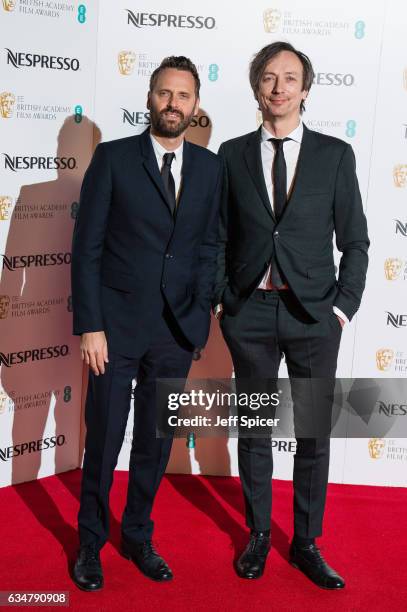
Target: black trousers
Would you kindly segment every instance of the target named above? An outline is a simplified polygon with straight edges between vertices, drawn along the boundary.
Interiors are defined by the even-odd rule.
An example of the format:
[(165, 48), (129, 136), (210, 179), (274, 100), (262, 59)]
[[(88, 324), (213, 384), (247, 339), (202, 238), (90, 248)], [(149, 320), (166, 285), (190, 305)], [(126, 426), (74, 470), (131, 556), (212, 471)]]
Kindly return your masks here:
[(191, 366), (193, 347), (185, 338), (168, 308), (163, 304), (162, 316), (156, 321), (149, 346), (145, 353), (138, 358), (130, 358), (109, 352), (109, 362), (106, 366), (105, 374), (96, 376), (90, 371), (85, 413), (85, 420), (87, 429), (78, 522), (80, 542), (83, 546), (92, 543), (100, 549), (108, 539), (109, 529), (109, 494), (113, 479), (113, 474), (124, 437), (130, 405), (132, 380), (136, 379), (134, 402), (134, 427), (130, 457), (127, 502), (122, 518), (122, 536), (129, 541), (140, 542), (151, 539), (154, 526), (150, 516), (155, 496), (169, 460), (172, 443), (172, 438), (156, 438), (156, 378), (186, 378)]
[[(325, 378), (334, 381), (341, 335), (341, 326), (333, 311), (322, 322), (312, 323), (290, 291), (266, 291), (256, 290), (236, 316), (224, 314), (221, 320), (222, 331), (232, 356), (237, 382), (241, 379), (277, 379), (283, 352), (285, 357), (290, 378)], [(294, 460), (293, 484), (294, 490), (294, 532), (298, 537), (309, 538), (321, 536), (328, 478), (330, 441), (329, 434), (318, 437), (297, 437), (297, 448)], [(270, 529), (272, 498), (271, 482), (273, 467), (271, 436), (266, 438), (251, 438), (239, 437), (238, 446), (239, 471), (245, 500), (246, 523), (249, 528), (261, 531)], [(297, 409), (295, 396), (292, 392), (294, 407), (294, 422)]]

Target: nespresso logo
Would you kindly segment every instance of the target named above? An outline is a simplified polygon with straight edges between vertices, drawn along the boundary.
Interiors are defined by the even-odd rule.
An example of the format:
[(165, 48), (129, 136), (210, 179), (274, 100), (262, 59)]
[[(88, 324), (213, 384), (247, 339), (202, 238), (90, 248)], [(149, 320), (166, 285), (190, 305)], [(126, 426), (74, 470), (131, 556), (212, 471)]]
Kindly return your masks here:
[(405, 314), (394, 314), (388, 311), (386, 311), (387, 315), (387, 325), (391, 325), (394, 327), (398, 328), (403, 327), (407, 327), (407, 315)]
[(30, 170), (34, 169), (39, 170), (54, 170), (67, 169), (72, 170), (77, 167), (76, 159), (72, 157), (34, 156), (11, 156), (7, 153), (3, 153), (4, 157), (4, 168), (9, 169), (15, 172), (19, 170)]
[(80, 61), (76, 58), (62, 57), (43, 54), (29, 53), (17, 51), (13, 51), (9, 48), (5, 48), (7, 55), (7, 64), (14, 66), (16, 68), (26, 67), (31, 68), (35, 68), (70, 71), (78, 71), (80, 67)]
[(69, 347), (65, 343), (64, 345), (60, 345), (37, 348), (28, 349), (15, 352), (6, 353), (0, 352), (0, 364), (9, 367), (29, 362), (39, 361), (67, 356), (69, 353)]
[(70, 265), (72, 257), (70, 252), (60, 252), (58, 253), (45, 253), (37, 254), (15, 255), (6, 255), (4, 254), (0, 255), (3, 259), (3, 269), (7, 269), (11, 271), (21, 268), (40, 267), (62, 265)]
[(60, 435), (47, 437), (42, 439), (24, 442), (11, 446), (0, 449), (0, 459), (3, 461), (7, 461), (11, 458), (20, 456), (53, 448), (57, 446), (63, 446), (66, 442), (66, 437), (61, 433)]
[(155, 27), (168, 27), (194, 29), (212, 29), (216, 26), (216, 21), (214, 17), (209, 17), (185, 15), (166, 14), (162, 13), (134, 12), (125, 8), (127, 15), (127, 23), (139, 28), (146, 26)]

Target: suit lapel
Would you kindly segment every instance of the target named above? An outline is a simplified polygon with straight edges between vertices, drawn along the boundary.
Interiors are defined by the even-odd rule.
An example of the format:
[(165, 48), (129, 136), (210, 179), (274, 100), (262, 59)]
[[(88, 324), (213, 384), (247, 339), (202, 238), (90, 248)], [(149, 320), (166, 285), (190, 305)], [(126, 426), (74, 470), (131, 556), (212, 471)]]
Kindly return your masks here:
[(267, 212), (275, 222), (275, 218), (269, 198), (265, 181), (264, 176), (261, 155), (261, 127), (257, 131), (250, 135), (244, 155), (249, 172), (263, 204)]
[(303, 125), (303, 134), (297, 164), (290, 196), (285, 207), (283, 214), (280, 221), (282, 221), (289, 216), (292, 209), (296, 206), (296, 202), (300, 199), (305, 177), (312, 175), (312, 171), (317, 163), (316, 158), (314, 132)]
[(141, 152), (143, 159), (143, 165), (148, 174), (160, 193), (172, 216), (172, 210), (171, 205), (167, 198), (162, 179), (158, 166), (157, 161), (151, 141), (149, 130), (147, 128), (140, 136), (140, 142)]
[(193, 150), (190, 144), (185, 139), (184, 141), (182, 163), (182, 168), (181, 183), (177, 199), (176, 218), (178, 218), (185, 205), (184, 201), (188, 199), (188, 194), (191, 187), (191, 175), (193, 171), (193, 165), (192, 161), (193, 155)]

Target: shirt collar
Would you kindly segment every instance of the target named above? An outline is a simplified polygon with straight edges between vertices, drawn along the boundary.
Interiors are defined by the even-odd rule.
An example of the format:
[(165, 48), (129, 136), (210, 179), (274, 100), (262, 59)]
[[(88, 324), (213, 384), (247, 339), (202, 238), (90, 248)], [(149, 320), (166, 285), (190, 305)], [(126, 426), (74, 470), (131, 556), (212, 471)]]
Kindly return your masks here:
[[(303, 124), (301, 120), (299, 125), (290, 133), (286, 136), (292, 140), (300, 144), (302, 140), (303, 134)], [(261, 131), (261, 138), (262, 142), (266, 141), (271, 138), (275, 138), (262, 124)]]
[[(166, 149), (153, 137), (151, 133), (150, 134), (151, 141), (155, 153), (157, 157), (161, 160), (165, 154), (171, 152)], [(183, 142), (176, 150), (172, 151), (175, 155), (175, 160), (181, 162), (183, 153)]]

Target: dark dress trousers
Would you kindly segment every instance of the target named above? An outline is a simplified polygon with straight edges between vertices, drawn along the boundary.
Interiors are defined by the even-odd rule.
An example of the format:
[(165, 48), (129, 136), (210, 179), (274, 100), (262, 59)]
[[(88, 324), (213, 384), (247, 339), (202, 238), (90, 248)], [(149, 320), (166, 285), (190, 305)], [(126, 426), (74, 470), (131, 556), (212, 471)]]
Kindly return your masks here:
[(148, 130), (139, 135), (99, 144), (84, 178), (73, 238), (72, 267), (72, 285), (74, 334), (104, 330), (107, 338), (109, 362), (104, 375), (96, 376), (90, 371), (85, 414), (87, 428), (79, 518), (79, 536), (82, 544), (94, 543), (100, 548), (108, 537), (109, 521), (108, 502), (113, 473), (124, 437), (130, 402), (132, 379), (137, 381), (134, 396), (134, 431), (130, 457), (128, 495), (122, 522), (122, 533), (126, 539), (140, 542), (151, 538), (153, 523), (150, 517), (153, 500), (168, 461), (172, 440), (156, 438), (155, 378), (184, 378), (188, 375), (194, 347), (204, 347), (209, 333), (211, 300), (216, 269), (217, 234), (222, 168), (220, 158), (203, 148), (184, 141), (181, 185), (175, 216), (171, 211)]
[[(367, 270), (369, 239), (356, 175), (354, 154), (350, 145), (336, 138), (311, 131), (305, 125), (293, 184), (284, 211), (277, 223), (268, 197), (261, 160), (261, 130), (223, 143), (219, 152), (224, 162), (224, 181), (221, 205), (217, 279), (213, 304), (223, 303), (222, 331), (232, 355), (237, 381), (244, 379), (276, 379), (281, 359), (284, 354), (290, 379), (321, 378), (334, 382), (342, 327), (332, 309), (335, 305), (351, 320), (360, 305)], [(296, 430), (297, 448), (294, 460), (294, 528), (297, 536), (307, 538), (321, 535), (329, 465), (329, 433), (315, 437), (301, 437)], [(253, 529), (264, 530), (270, 528), (272, 459), (271, 438), (241, 438), (238, 444), (240, 474), (245, 500), (247, 525)], [(276, 259), (290, 290), (262, 291), (257, 289), (270, 263)], [(295, 423), (307, 417), (302, 400), (292, 379)], [(333, 250), (334, 234), (337, 247), (342, 253), (337, 279), (335, 273)]]

